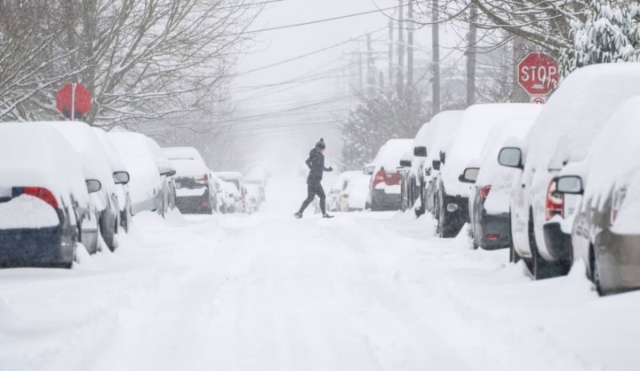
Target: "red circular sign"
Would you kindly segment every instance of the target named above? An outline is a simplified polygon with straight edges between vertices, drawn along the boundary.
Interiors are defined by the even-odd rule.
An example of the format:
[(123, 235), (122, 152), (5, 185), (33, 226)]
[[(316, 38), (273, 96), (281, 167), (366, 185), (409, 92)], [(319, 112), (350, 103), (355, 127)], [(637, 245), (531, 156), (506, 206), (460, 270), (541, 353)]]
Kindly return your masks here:
[(534, 52), (527, 55), (518, 65), (518, 81), (522, 88), (531, 95), (548, 95), (555, 87), (559, 81), (558, 66), (556, 61), (551, 57), (543, 53), (538, 52)]
[[(78, 83), (76, 84), (68, 83), (59, 90), (56, 96), (56, 107), (65, 117), (70, 118), (72, 110), (76, 110), (74, 116), (84, 116), (88, 114), (91, 109), (91, 101), (92, 99), (91, 94), (84, 85)], [(75, 103), (74, 100), (74, 95), (75, 97)]]

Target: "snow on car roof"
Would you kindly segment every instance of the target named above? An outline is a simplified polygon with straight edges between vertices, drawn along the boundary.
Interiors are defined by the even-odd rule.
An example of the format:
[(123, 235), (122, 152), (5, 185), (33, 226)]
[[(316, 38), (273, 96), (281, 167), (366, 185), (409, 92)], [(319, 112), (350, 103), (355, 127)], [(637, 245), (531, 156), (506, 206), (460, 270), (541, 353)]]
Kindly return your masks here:
[(111, 161), (112, 168), (113, 172), (128, 171), (117, 149), (107, 134), (107, 132), (100, 128), (94, 127), (94, 130), (97, 136), (107, 153)]
[(192, 147), (170, 147), (162, 149), (164, 153), (171, 162), (176, 167), (176, 177), (184, 177), (201, 176), (210, 172), (204, 160), (198, 151), (198, 150)]
[(423, 146), (427, 146), (429, 137), (429, 132), (431, 128), (431, 123), (427, 122), (420, 128), (415, 138), (414, 137), (413, 147)]
[(21, 123), (4, 123), (0, 125), (0, 180), (0, 186), (4, 187), (23, 186), (37, 186), (47, 188), (67, 205), (71, 204), (69, 195), (73, 195), (76, 201), (83, 205), (87, 204), (89, 199), (82, 165), (77, 154), (62, 135), (52, 127), (23, 122)]
[(400, 161), (403, 155), (412, 148), (413, 139), (391, 139), (386, 142), (379, 150), (377, 155), (373, 163), (378, 168), (382, 168), (387, 171), (396, 170), (400, 165)]
[[(535, 168), (561, 167), (563, 162), (579, 162), (585, 159), (592, 142), (615, 111), (628, 99), (640, 94), (640, 63), (617, 63), (615, 64), (602, 64), (585, 67), (577, 70), (568, 76), (550, 99), (537, 119), (528, 138), (528, 150), (525, 167), (525, 171)], [(538, 184), (534, 181), (537, 187), (545, 187), (549, 184)]]
[(38, 122), (37, 125), (46, 125), (52, 127), (62, 134), (79, 155), (85, 167), (85, 173), (89, 177), (94, 176), (102, 183), (102, 187), (110, 193), (115, 192), (115, 185), (113, 181), (113, 172), (110, 157), (92, 127), (85, 123), (76, 121), (54, 121), (50, 122)]
[(533, 104), (503, 103), (496, 104), (482, 104), (471, 106), (465, 110), (460, 127), (454, 135), (447, 149), (445, 163), (441, 173), (447, 194), (468, 197), (471, 189), (469, 184), (460, 182), (458, 178), (473, 161), (478, 161), (486, 141), (493, 127), (501, 122), (524, 115), (530, 115), (539, 110), (537, 106)]
[(526, 137), (537, 117), (542, 109), (542, 105), (536, 105), (533, 109), (514, 119), (510, 119), (497, 124), (491, 131), (487, 137), (491, 139), (486, 142), (480, 156), (480, 171), (476, 183), (477, 186), (488, 185), (492, 185), (493, 189), (499, 188), (510, 187), (512, 183), (515, 169), (513, 169), (501, 166), (498, 162), (498, 155), (504, 144), (508, 140), (516, 139), (520, 140)]
[(154, 196), (155, 192), (161, 188), (161, 181), (156, 162), (155, 156), (148, 147), (148, 138), (143, 134), (131, 132), (110, 132), (108, 135), (116, 147), (129, 171), (130, 177), (129, 187), (131, 198), (133, 203), (138, 203), (146, 200)]
[[(587, 170), (585, 193), (585, 200), (591, 200), (590, 206), (598, 209), (602, 209), (607, 198), (614, 185), (618, 188), (628, 186), (624, 208), (620, 210), (619, 216), (616, 222), (616, 226), (624, 226), (626, 231), (635, 234), (639, 230), (637, 223), (639, 214), (640, 198), (640, 148), (637, 140), (640, 136), (640, 108), (640, 95), (626, 101), (611, 117), (606, 123), (604, 128), (590, 146), (590, 150), (586, 158)], [(629, 223), (621, 223), (628, 219), (633, 221)], [(583, 207), (587, 207), (586, 203)]]
[(436, 159), (439, 159), (439, 154), (442, 147), (449, 137), (456, 132), (461, 124), (464, 111), (458, 110), (453, 111), (445, 111), (434, 116), (430, 122), (429, 129), (427, 132), (427, 166), (430, 166), (431, 162)]
[(217, 177), (223, 180), (230, 180), (243, 179), (243, 174), (239, 172), (218, 172), (214, 173)]
[(363, 171), (345, 171), (340, 174), (334, 183), (332, 187), (332, 189), (341, 190), (344, 188), (345, 184), (349, 182), (352, 179), (358, 176), (359, 175), (363, 175)]

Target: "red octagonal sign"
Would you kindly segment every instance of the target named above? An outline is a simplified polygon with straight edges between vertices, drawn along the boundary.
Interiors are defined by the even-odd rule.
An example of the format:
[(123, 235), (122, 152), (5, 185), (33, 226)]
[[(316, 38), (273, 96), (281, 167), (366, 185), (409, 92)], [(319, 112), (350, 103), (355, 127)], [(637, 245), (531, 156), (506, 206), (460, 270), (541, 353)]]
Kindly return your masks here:
[(88, 114), (91, 109), (91, 101), (92, 99), (91, 94), (84, 85), (77, 83), (68, 83), (61, 88), (56, 95), (56, 107), (66, 118), (79, 118)]
[(531, 52), (518, 65), (518, 81), (522, 88), (531, 95), (548, 95), (555, 87), (559, 81), (558, 68), (557, 62), (551, 57), (543, 53), (537, 52)]

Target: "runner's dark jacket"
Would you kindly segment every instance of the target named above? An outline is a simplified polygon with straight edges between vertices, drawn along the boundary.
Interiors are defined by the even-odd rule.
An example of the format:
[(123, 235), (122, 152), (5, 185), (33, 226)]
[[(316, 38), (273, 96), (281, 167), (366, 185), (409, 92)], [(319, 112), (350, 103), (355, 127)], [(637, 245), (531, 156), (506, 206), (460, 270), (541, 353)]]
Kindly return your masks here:
[(324, 167), (324, 156), (317, 148), (313, 148), (310, 152), (309, 158), (305, 161), (310, 170), (307, 181), (307, 185), (314, 187), (320, 187), (323, 176), (323, 172), (327, 171), (328, 173), (331, 169)]

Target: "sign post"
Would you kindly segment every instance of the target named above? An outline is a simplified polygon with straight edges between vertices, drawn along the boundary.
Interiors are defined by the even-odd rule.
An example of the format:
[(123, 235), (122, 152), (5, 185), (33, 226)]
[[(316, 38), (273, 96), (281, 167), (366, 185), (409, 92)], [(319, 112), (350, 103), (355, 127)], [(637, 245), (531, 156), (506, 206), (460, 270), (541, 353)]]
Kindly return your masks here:
[(92, 101), (91, 93), (82, 84), (76, 83), (67, 83), (56, 93), (56, 107), (61, 114), (68, 119), (73, 120), (84, 117), (91, 111), (91, 99)]
[(553, 90), (558, 83), (559, 79), (558, 67), (557, 63), (552, 57), (540, 52), (531, 52), (518, 64), (518, 81), (520, 85), (530, 96), (532, 103), (544, 104), (548, 96)]

